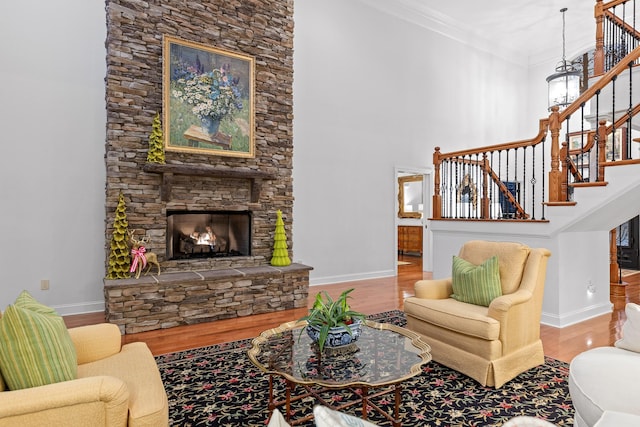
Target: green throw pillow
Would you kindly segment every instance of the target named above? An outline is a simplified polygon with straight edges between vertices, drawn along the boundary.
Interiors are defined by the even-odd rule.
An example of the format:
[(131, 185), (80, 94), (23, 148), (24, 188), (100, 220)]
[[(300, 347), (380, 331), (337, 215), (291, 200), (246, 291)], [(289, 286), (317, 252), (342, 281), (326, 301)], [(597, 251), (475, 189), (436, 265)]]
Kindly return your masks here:
[(502, 295), (502, 291), (499, 272), (499, 265), (497, 255), (487, 260), (482, 264), (477, 266), (461, 258), (453, 256), (452, 281), (453, 293), (451, 297), (459, 301), (477, 305), (488, 306), (494, 298)]
[[(6, 390), (6, 386), (0, 370), (0, 392), (4, 391)], [(2, 312), (0, 312), (0, 321), (2, 317)]]
[(77, 378), (77, 358), (75, 348), (62, 317), (54, 310), (37, 302), (28, 292), (23, 291), (13, 305), (8, 306), (0, 320), (0, 370), (8, 389), (13, 390), (28, 388), (53, 383), (70, 380)]

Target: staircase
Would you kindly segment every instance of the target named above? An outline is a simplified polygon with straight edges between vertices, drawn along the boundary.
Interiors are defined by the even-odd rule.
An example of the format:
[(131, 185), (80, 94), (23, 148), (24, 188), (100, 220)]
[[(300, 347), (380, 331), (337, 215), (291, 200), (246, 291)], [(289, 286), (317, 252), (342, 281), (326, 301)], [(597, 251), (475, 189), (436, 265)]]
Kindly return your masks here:
[(596, 28), (596, 45), (594, 51), (584, 57), (593, 59), (588, 86), (575, 102), (562, 111), (554, 106), (548, 118), (539, 119), (539, 133), (531, 139), (443, 154), (438, 146), (434, 154), (433, 219), (429, 222), (434, 250), (433, 259), (434, 278), (450, 276), (451, 258), (466, 240), (477, 239), (519, 241), (534, 247), (547, 247), (552, 253), (547, 274), (542, 323), (561, 327), (612, 311), (608, 286), (610, 279), (609, 231), (640, 212), (640, 142), (635, 141), (640, 135), (640, 68), (636, 67), (640, 59), (639, 34), (635, 28), (635, 0), (614, 0), (607, 3), (599, 0), (595, 4)]

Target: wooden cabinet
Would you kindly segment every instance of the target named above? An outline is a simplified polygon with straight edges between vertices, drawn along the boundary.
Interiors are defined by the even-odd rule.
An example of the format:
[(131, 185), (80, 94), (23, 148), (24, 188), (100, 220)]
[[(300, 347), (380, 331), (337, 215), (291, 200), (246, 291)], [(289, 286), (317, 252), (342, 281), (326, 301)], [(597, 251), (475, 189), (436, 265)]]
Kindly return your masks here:
[(422, 226), (398, 226), (398, 252), (403, 254), (409, 252), (415, 252), (422, 255), (423, 245), (423, 230)]

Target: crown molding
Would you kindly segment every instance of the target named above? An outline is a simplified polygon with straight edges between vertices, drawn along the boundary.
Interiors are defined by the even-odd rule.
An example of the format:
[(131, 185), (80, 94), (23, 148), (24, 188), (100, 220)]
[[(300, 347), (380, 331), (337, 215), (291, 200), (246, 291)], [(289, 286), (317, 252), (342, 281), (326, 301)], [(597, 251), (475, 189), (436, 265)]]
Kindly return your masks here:
[(525, 67), (529, 65), (529, 59), (526, 54), (505, 44), (500, 44), (472, 32), (450, 17), (431, 8), (419, 0), (356, 0), (363, 4), (436, 33), (460, 43), (498, 57), (506, 61)]

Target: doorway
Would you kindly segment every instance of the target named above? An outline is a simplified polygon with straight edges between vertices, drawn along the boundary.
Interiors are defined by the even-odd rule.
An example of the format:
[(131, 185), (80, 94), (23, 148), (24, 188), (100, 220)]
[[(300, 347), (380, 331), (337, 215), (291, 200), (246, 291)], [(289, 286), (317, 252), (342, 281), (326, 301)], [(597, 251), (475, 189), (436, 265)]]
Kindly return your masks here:
[(640, 220), (640, 216), (637, 216), (617, 227), (616, 240), (618, 260), (619, 267), (623, 269), (640, 270), (640, 247), (639, 242)]
[(396, 189), (395, 214), (394, 233), (396, 240), (393, 251), (396, 267), (396, 274), (407, 269), (420, 269), (420, 271), (431, 271), (431, 239), (428, 227), (428, 219), (431, 215), (431, 169), (406, 167), (402, 168), (397, 167), (395, 171), (394, 182)]

